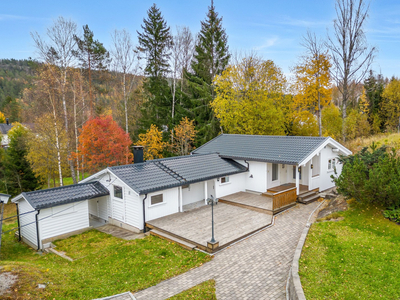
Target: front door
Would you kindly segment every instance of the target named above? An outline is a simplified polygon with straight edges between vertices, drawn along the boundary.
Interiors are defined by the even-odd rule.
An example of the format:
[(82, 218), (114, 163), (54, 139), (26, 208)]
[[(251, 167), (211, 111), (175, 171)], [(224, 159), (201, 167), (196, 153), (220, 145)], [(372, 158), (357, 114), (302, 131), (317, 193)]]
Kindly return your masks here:
[(114, 188), (112, 200), (112, 218), (120, 221), (125, 222), (125, 206), (123, 188), (119, 186), (115, 185), (112, 187)]
[(279, 164), (267, 164), (267, 189), (280, 185), (280, 175)]

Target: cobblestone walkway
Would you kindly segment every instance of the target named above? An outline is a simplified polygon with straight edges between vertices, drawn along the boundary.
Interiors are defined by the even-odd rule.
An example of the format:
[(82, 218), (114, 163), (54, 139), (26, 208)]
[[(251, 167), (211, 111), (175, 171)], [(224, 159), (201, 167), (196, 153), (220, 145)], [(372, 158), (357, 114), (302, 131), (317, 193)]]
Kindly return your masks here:
[(138, 300), (150, 300), (165, 299), (210, 279), (216, 279), (216, 291), (217, 299), (266, 299), (270, 300), (285, 299), (285, 287), (288, 274), (296, 247), (302, 231), (311, 212), (318, 206), (318, 201), (308, 205), (299, 204), (277, 216), (273, 227), (267, 229), (216, 254), (213, 260), (200, 267), (160, 283), (133, 295)]

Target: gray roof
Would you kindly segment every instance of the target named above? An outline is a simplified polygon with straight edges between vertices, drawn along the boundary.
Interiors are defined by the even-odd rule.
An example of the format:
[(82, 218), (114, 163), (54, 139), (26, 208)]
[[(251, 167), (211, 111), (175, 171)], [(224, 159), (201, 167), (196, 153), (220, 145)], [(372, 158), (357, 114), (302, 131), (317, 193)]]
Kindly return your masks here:
[(0, 123), (0, 133), (6, 135), (4, 134), (8, 134), (8, 132), (12, 127), (12, 125), (11, 124), (7, 125), (6, 123)]
[(217, 153), (226, 158), (241, 159), (252, 161), (262, 161), (276, 163), (295, 165), (301, 162), (328, 139), (328, 137), (283, 136), (242, 135), (226, 134), (222, 134), (192, 152), (194, 154)]
[(77, 184), (60, 187), (34, 191), (30, 192), (24, 192), (21, 194), (30, 204), (35, 210), (66, 204), (99, 197), (109, 195), (109, 190), (105, 187), (99, 182), (88, 182), (90, 183)]
[(223, 159), (217, 154), (208, 154), (206, 155), (192, 155), (147, 161), (147, 162), (121, 166), (111, 167), (109, 169), (126, 184), (139, 194), (143, 194), (174, 187), (181, 186), (211, 179), (239, 173), (247, 171), (246, 167), (230, 159)]

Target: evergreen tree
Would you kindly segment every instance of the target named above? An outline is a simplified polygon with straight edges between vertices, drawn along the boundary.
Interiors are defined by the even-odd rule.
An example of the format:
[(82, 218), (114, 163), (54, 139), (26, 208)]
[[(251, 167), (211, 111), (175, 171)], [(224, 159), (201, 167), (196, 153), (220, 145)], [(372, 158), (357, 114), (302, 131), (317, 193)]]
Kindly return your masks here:
[(380, 106), (382, 101), (382, 94), (384, 90), (384, 80), (382, 75), (380, 74), (376, 76), (374, 74), (372, 70), (371, 69), (369, 77), (364, 81), (364, 86), (366, 93), (367, 98), (369, 102), (370, 113), (372, 114), (376, 113), (380, 110)]
[(222, 17), (219, 18), (212, 1), (212, 3), (207, 14), (206, 20), (201, 22), (201, 29), (198, 35), (197, 43), (195, 49), (195, 53), (191, 64), (192, 72), (190, 73), (186, 72), (186, 76), (189, 83), (189, 93), (191, 94), (193, 110), (195, 114), (195, 119), (198, 132), (198, 139), (196, 142), (197, 146), (202, 144), (215, 137), (218, 133), (220, 129), (219, 123), (214, 114), (210, 106), (210, 102), (215, 98), (214, 91), (213, 81), (216, 75), (221, 75), (228, 63), (230, 56), (227, 43), (227, 35), (222, 25)]
[(33, 191), (41, 187), (41, 182), (36, 178), (26, 157), (28, 152), (27, 141), (28, 130), (24, 126), (17, 124), (9, 131), (8, 135), (10, 140), (8, 149), (4, 155), (4, 160), (2, 160), (2, 166), (4, 177), (2, 180), (1, 190), (5, 191), (13, 196), (23, 192)]
[(144, 83), (144, 89), (148, 99), (144, 106), (140, 123), (142, 132), (149, 128), (152, 123), (159, 127), (168, 126), (170, 122), (171, 103), (171, 91), (166, 80), (166, 76), (169, 70), (169, 64), (170, 50), (173, 40), (170, 30), (160, 11), (154, 3), (147, 12), (147, 19), (143, 19), (142, 33), (138, 32), (139, 46), (139, 51), (145, 54), (146, 61), (145, 74), (147, 77)]
[(109, 53), (103, 45), (102, 43), (97, 40), (94, 40), (94, 35), (93, 33), (86, 24), (83, 28), (84, 33), (82, 39), (75, 35), (74, 38), (78, 47), (79, 51), (73, 51), (74, 55), (78, 58), (82, 67), (88, 71), (89, 92), (90, 104), (90, 114), (92, 118), (94, 115), (93, 99), (92, 84), (92, 70), (105, 70), (110, 61), (109, 57)]

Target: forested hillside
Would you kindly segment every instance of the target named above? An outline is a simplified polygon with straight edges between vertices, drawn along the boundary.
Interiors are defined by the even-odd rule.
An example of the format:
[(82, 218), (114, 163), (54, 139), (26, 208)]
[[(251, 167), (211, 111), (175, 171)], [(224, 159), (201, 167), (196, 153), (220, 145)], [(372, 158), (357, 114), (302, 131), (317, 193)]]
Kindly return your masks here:
[[(117, 30), (111, 33), (112, 43), (108, 45), (102, 43), (88, 25), (79, 25), (71, 20), (60, 16), (44, 33), (30, 32), (38, 55), (33, 61), (0, 60), (0, 122), (9, 121), (31, 124), (26, 132), (17, 126), (11, 132), (10, 149), (5, 152), (1, 149), (0, 174), (0, 192), (16, 193), (27, 190), (21, 183), (21, 174), (35, 173), (38, 182), (35, 189), (70, 176), (76, 183), (88, 170), (92, 173), (106, 166), (131, 162), (131, 144), (143, 144), (146, 159), (188, 154), (193, 149), (222, 133), (277, 135), (329, 136), (346, 143), (354, 139), (378, 133), (389, 133), (398, 130), (400, 114), (400, 81), (396, 78), (386, 78), (370, 69), (377, 50), (368, 44), (364, 28), (369, 9), (365, 5), (342, 7), (348, 15), (338, 15), (334, 23), (335, 32), (325, 41), (311, 32), (305, 32), (301, 44), (303, 48), (289, 78), (273, 60), (259, 56), (255, 51), (242, 55), (229, 51), (229, 36), (224, 27), (223, 17), (219, 15), (214, 5), (209, 7), (200, 23), (200, 31), (195, 33), (185, 26), (173, 28), (154, 3), (147, 12), (140, 28)], [(336, 7), (346, 6), (348, 2), (337, 0)], [(117, 156), (114, 152), (121, 144), (125, 146)], [(16, 168), (15, 163), (27, 159), (23, 166)], [(339, 20), (345, 20), (351, 27), (341, 26)], [(350, 17), (353, 13), (363, 17), (355, 20)], [(345, 39), (336, 39), (343, 34)]]

